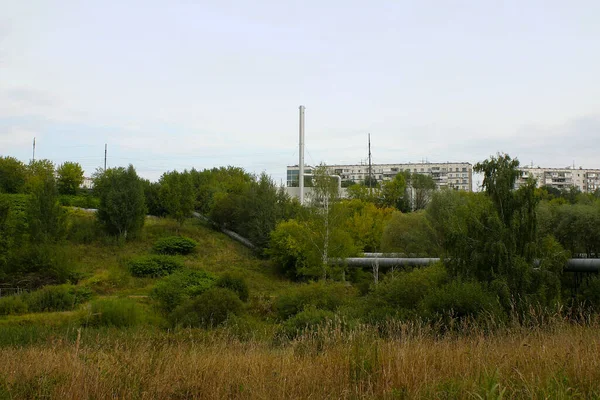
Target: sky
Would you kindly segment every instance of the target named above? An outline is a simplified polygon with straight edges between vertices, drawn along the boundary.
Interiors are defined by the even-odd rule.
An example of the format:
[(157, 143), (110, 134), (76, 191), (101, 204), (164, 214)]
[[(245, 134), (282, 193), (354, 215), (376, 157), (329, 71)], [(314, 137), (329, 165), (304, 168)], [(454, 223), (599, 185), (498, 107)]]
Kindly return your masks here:
[(535, 166), (600, 168), (599, 150), (600, 126), (600, 1), (587, 0), (360, 1), (348, 0), (162, 1), (84, 1), (0, 0), (0, 156), (13, 156), (27, 163), (32, 157), (32, 141), (36, 139), (36, 159), (47, 158), (58, 164), (67, 161), (79, 161), (88, 176), (104, 164), (104, 144), (108, 144), (107, 167), (134, 165), (140, 176), (156, 181), (166, 171), (234, 165), (253, 173), (268, 172), (277, 183), (285, 181), (286, 165), (298, 164), (298, 105), (306, 105), (306, 163), (314, 164), (360, 163), (368, 158), (367, 137), (370, 132), (373, 163), (436, 162), (479, 162), (501, 151)]

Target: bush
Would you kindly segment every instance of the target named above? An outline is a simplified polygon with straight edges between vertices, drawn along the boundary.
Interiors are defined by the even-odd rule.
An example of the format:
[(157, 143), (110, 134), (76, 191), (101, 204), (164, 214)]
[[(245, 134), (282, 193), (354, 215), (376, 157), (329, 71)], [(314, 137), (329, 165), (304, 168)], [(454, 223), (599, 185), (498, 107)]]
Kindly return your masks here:
[(598, 310), (600, 310), (600, 276), (594, 276), (596, 277), (591, 277), (585, 280), (581, 287), (579, 297), (580, 301), (589, 303)]
[(26, 296), (26, 300), (30, 312), (61, 311), (73, 310), (77, 305), (86, 301), (91, 297), (91, 292), (88, 288), (82, 287), (78, 287), (68, 284), (56, 286), (46, 286), (39, 290), (31, 293)]
[(199, 270), (181, 270), (172, 274), (158, 282), (151, 292), (151, 298), (156, 301), (158, 309), (166, 313), (170, 313), (178, 306), (188, 299), (199, 295), (214, 286), (216, 279), (213, 275)]
[(408, 319), (418, 316), (417, 307), (420, 301), (432, 290), (439, 287), (447, 281), (448, 276), (444, 267), (441, 263), (422, 268), (396, 273), (392, 276), (388, 274), (385, 279), (375, 286), (373, 292), (364, 298), (359, 307), (350, 311), (354, 316), (372, 323), (381, 323), (391, 318)]
[(300, 312), (287, 320), (282, 325), (282, 333), (289, 338), (293, 338), (307, 331), (314, 331), (323, 326), (334, 321), (335, 319), (335, 314), (331, 311), (318, 309), (314, 307), (309, 307)]
[(502, 311), (495, 295), (487, 290), (478, 282), (463, 282), (455, 280), (428, 293), (421, 302), (421, 309), (426, 317), (433, 317), (450, 316), (460, 318), (470, 316), (476, 317), (483, 312), (488, 312), (494, 315), (498, 316), (502, 315)]
[(153, 249), (156, 253), (160, 254), (175, 255), (183, 255), (190, 254), (194, 249), (197, 245), (197, 242), (189, 238), (177, 236), (172, 236), (170, 237), (165, 237), (160, 239), (154, 244)]
[(17, 315), (27, 313), (28, 309), (27, 303), (23, 299), (23, 295), (13, 295), (0, 298), (0, 315)]
[(124, 327), (134, 326), (141, 322), (141, 313), (137, 304), (133, 300), (127, 299), (104, 299), (92, 302), (90, 312), (85, 322), (87, 326), (99, 327), (101, 326)]
[(173, 325), (180, 325), (186, 327), (215, 327), (225, 322), (230, 314), (235, 315), (240, 315), (243, 310), (243, 304), (235, 293), (227, 289), (221, 288), (211, 288), (197, 297), (189, 300), (180, 306), (176, 308), (170, 316), (170, 319)]
[(59, 195), (59, 202), (62, 206), (66, 206), (82, 208), (87, 209), (97, 209), (100, 202), (99, 198), (93, 196), (89, 194), (85, 193), (80, 195)]
[(215, 285), (217, 287), (228, 289), (232, 291), (237, 294), (240, 299), (245, 302), (249, 299), (249, 290), (248, 286), (243, 277), (239, 276), (235, 276), (230, 274), (225, 274), (218, 279)]
[(397, 308), (411, 309), (416, 307), (420, 300), (431, 290), (438, 287), (447, 281), (448, 277), (447, 273), (442, 264), (436, 264), (424, 268), (420, 268), (409, 271), (404, 271), (397, 273), (392, 277), (384, 280), (377, 286), (371, 296), (383, 302), (392, 307)]
[(103, 232), (94, 215), (91, 213), (81, 210), (69, 210), (67, 220), (67, 240), (76, 243), (88, 244), (103, 236)]
[(296, 288), (287, 290), (284, 294), (281, 295), (275, 300), (274, 307), (280, 319), (284, 320), (302, 311), (309, 306), (324, 310), (333, 311), (356, 296), (356, 291), (342, 283), (329, 283), (325, 284), (320, 282), (318, 283), (304, 284)]
[(161, 255), (157, 255), (153, 256), (148, 256), (140, 257), (130, 260), (127, 264), (129, 270), (133, 276), (140, 277), (160, 277), (168, 275), (174, 272), (174, 271), (183, 267), (183, 263), (174, 257)]

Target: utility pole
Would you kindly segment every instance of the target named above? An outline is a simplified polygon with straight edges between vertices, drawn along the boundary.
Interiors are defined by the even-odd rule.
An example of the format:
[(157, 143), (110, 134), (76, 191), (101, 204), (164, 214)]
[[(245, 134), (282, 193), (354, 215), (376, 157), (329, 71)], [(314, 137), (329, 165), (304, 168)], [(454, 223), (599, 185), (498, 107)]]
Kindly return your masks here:
[(106, 171), (107, 165), (107, 145), (105, 142), (104, 162), (104, 171)]
[(35, 162), (35, 153), (36, 141), (34, 136), (33, 143), (33, 152), (32, 161)]
[(369, 174), (369, 194), (372, 195), (372, 170), (371, 155), (371, 151), (370, 132), (368, 135), (368, 147), (369, 167), (368, 166)]
[(300, 204), (304, 206), (304, 134), (305, 136), (304, 128), (304, 118), (305, 108), (302, 104), (299, 107), (299, 192)]

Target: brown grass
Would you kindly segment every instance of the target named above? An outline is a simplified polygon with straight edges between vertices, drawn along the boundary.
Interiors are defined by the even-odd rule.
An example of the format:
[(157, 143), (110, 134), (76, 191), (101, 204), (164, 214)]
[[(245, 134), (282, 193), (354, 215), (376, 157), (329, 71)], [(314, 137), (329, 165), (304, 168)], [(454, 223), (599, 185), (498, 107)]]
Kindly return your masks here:
[(45, 345), (0, 349), (0, 395), (9, 398), (105, 399), (109, 398), (146, 399), (182, 398), (207, 399), (238, 398), (276, 399), (317, 398), (600, 398), (600, 335), (599, 328), (565, 324), (550, 331), (519, 329), (510, 333), (494, 334), (450, 335), (440, 338), (426, 332), (400, 327), (394, 339), (379, 339), (370, 328), (360, 328), (351, 332), (333, 330), (306, 335), (295, 341), (279, 344), (266, 340), (241, 342), (223, 332), (185, 331), (174, 333), (89, 334), (70, 341), (54, 337)]

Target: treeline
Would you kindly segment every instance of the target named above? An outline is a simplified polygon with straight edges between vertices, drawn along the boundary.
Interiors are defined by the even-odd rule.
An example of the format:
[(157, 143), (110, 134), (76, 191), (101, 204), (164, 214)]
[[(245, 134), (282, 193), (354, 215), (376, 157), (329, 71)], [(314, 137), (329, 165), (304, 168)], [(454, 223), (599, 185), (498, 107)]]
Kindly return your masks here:
[[(475, 165), (475, 171), (484, 174), (483, 192), (475, 193), (449, 190), (435, 191), (424, 210), (413, 212), (400, 212), (402, 204), (393, 210), (381, 204), (383, 188), (377, 195), (346, 201), (336, 200), (330, 181), (324, 185), (304, 214), (279, 224), (272, 235), (269, 253), (285, 275), (295, 279), (349, 280), (370, 298), (376, 298), (382, 293), (375, 308), (387, 315), (430, 315), (434, 304), (438, 314), (445, 312), (473, 316), (488, 312), (501, 317), (516, 312), (524, 312), (532, 307), (553, 307), (572, 300), (576, 283), (573, 276), (562, 273), (568, 258), (582, 255), (595, 256), (600, 250), (600, 200), (596, 194), (574, 194), (575, 189), (553, 194), (546, 188), (537, 188), (533, 179), (515, 190), (516, 180), (520, 177), (519, 162), (503, 153)], [(408, 256), (441, 257), (444, 264), (399, 274), (394, 269), (382, 270), (374, 262), (371, 270), (350, 268), (337, 260), (357, 254), (363, 251), (380, 251)], [(579, 286), (575, 300), (600, 305), (600, 279), (592, 275)], [(356, 235), (362, 226), (371, 240), (361, 242)], [(406, 282), (414, 282), (414, 288), (408, 288)]]

